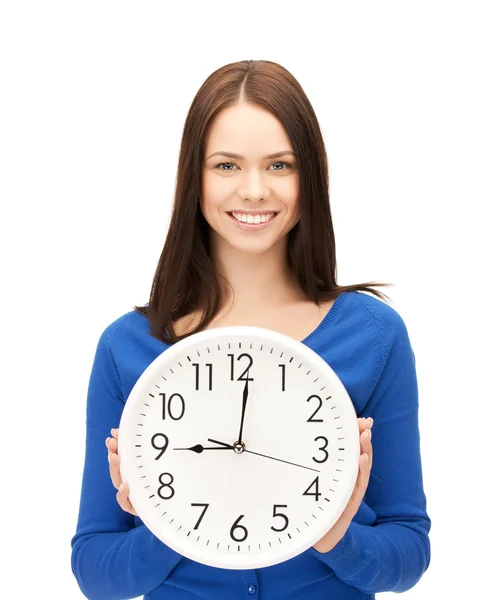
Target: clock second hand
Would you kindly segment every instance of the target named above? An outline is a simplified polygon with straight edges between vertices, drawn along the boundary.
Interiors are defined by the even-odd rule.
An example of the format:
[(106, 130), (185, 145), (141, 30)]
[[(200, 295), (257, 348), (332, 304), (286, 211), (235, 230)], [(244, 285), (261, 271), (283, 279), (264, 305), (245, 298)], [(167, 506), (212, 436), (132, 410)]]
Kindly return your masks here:
[(232, 446), (224, 447), (205, 447), (200, 444), (198, 444), (188, 448), (173, 448), (173, 450), (188, 450), (193, 451), (199, 454), (206, 450), (224, 450), (233, 449)]
[[(288, 461), (265, 455), (252, 451), (246, 449), (243, 451), (275, 460), (303, 468), (317, 472), (320, 472), (320, 470), (309, 467)], [(208, 441), (219, 444), (229, 449), (234, 447), (229, 444), (210, 438), (208, 438)]]

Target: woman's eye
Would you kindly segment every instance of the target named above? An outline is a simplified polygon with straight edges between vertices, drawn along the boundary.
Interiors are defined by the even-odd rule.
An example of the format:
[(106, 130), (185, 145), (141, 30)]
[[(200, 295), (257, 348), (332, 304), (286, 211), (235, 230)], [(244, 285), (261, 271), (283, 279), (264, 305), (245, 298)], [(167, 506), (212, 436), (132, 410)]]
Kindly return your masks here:
[(280, 161), (282, 162), (272, 163), (275, 165), (283, 165), (287, 168), (286, 169), (278, 169), (279, 171), (288, 169), (289, 168), (291, 168), (291, 164), (284, 162)]
[[(272, 165), (270, 166), (277, 165), (284, 165), (285, 168), (273, 169), (271, 170), (281, 171), (286, 170), (292, 167), (292, 165), (288, 163), (280, 161), (278, 162), (272, 163)], [(235, 166), (234, 163), (225, 162), (217, 165), (216, 166), (217, 169), (229, 165)], [(223, 168), (220, 170), (227, 171), (232, 171), (235, 169), (227, 169)]]
[[(221, 163), (217, 165), (216, 168), (219, 169), (219, 167), (223, 167), (227, 165), (233, 165), (233, 163)], [(228, 170), (223, 168), (222, 168), (221, 170)], [(233, 169), (228, 169), (231, 170)]]

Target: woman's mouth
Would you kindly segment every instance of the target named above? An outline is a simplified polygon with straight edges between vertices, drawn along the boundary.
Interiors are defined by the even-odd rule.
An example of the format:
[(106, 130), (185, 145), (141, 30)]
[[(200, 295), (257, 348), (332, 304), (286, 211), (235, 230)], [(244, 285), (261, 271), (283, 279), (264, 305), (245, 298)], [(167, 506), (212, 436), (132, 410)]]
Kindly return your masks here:
[(262, 229), (266, 227), (274, 221), (279, 213), (275, 211), (269, 218), (268, 214), (260, 215), (260, 219), (267, 219), (257, 223), (239, 220), (235, 215), (236, 214), (242, 215), (236, 211), (234, 212), (228, 212), (226, 213), (229, 217), (235, 224), (235, 225), (244, 230), (250, 230), (254, 231)]

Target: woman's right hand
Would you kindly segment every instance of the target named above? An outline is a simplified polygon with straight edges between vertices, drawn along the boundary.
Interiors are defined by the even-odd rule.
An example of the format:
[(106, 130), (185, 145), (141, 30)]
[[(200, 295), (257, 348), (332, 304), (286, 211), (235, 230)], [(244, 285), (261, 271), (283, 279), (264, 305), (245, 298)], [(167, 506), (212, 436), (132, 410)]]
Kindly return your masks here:
[(110, 467), (110, 474), (114, 486), (118, 491), (116, 496), (118, 503), (123, 510), (135, 516), (138, 516), (128, 497), (129, 491), (128, 483), (122, 481), (120, 470), (120, 460), (118, 454), (118, 440), (119, 428), (110, 430), (113, 437), (109, 438), (106, 438), (106, 445), (108, 449), (108, 459)]

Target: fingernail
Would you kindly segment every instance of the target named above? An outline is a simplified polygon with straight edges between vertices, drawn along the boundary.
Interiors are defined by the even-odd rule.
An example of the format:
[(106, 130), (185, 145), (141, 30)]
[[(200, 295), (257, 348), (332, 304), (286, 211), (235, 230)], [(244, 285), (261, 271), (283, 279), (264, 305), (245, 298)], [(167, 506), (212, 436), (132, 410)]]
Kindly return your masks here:
[(373, 420), (372, 416), (371, 418), (370, 416), (368, 420), (370, 421), (372, 427), (374, 421)]
[(119, 487), (119, 491), (122, 492), (123, 490), (123, 483), (121, 483)]
[(111, 458), (111, 454), (109, 451), (108, 453), (108, 462), (110, 463)]

